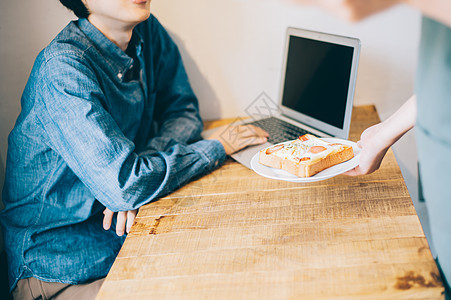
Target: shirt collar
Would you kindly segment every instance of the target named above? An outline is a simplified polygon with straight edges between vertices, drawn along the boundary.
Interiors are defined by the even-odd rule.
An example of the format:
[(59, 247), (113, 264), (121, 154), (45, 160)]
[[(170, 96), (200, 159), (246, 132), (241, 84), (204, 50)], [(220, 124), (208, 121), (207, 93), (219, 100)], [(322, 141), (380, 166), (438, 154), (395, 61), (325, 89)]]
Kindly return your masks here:
[[(117, 74), (119, 79), (122, 79), (123, 74), (130, 69), (133, 63), (133, 59), (115, 44), (110, 40), (93, 25), (85, 18), (78, 19), (78, 25), (81, 31), (87, 36), (94, 47), (98, 50), (111, 66)], [(139, 32), (134, 30), (129, 46), (135, 47), (138, 56), (142, 50), (143, 40)]]

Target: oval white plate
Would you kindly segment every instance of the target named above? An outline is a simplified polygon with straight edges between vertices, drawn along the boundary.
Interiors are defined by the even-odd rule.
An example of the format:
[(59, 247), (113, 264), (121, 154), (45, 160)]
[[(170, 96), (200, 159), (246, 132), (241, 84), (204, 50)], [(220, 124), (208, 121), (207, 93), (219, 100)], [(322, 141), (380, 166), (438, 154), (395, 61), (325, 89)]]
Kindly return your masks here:
[(353, 148), (354, 154), (353, 158), (347, 161), (337, 165), (331, 167), (320, 172), (313, 176), (305, 178), (298, 177), (286, 171), (279, 169), (268, 167), (263, 165), (258, 162), (259, 158), (259, 153), (256, 153), (253, 157), (251, 161), (251, 166), (254, 171), (258, 174), (265, 177), (272, 179), (288, 181), (293, 182), (311, 182), (325, 180), (341, 174), (354, 168), (359, 164), (360, 153), (361, 149), (357, 145), (356, 143), (351, 141), (334, 138), (321, 138), (325, 141), (331, 143), (338, 143), (354, 147)]

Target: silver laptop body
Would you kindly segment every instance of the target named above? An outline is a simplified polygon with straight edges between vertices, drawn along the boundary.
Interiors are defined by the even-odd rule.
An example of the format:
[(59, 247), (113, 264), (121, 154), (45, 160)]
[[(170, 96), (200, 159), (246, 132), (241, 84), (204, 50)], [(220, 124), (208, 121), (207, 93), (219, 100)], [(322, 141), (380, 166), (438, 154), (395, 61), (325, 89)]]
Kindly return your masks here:
[[(344, 139), (348, 139), (355, 88), (360, 50), (360, 43), (359, 39), (295, 28), (288, 28), (286, 35), (286, 41), (280, 92), (278, 102), (273, 101), (264, 93), (258, 96), (246, 110), (247, 115), (251, 118), (239, 119), (231, 125), (251, 122), (270, 117), (274, 117), (296, 126), (320, 137), (334, 137)], [(250, 168), (251, 159), (259, 151), (273, 144), (269, 143), (248, 147), (232, 155), (235, 160)], [(203, 132), (203, 136), (208, 136), (212, 130)]]

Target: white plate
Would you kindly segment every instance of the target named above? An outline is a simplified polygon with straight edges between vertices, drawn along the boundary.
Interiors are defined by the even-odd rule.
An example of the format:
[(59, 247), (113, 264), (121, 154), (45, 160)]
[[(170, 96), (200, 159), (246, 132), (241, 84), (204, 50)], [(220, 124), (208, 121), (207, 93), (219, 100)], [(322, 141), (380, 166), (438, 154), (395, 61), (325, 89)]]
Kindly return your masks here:
[(357, 145), (357, 144), (351, 141), (333, 138), (321, 138), (325, 141), (331, 143), (338, 143), (354, 147), (353, 148), (354, 154), (353, 158), (347, 161), (331, 167), (320, 172), (313, 176), (305, 178), (298, 177), (286, 171), (279, 169), (268, 167), (263, 165), (258, 162), (259, 158), (259, 153), (255, 154), (251, 161), (251, 166), (254, 171), (258, 174), (265, 177), (272, 179), (288, 181), (293, 182), (311, 182), (325, 180), (341, 174), (354, 168), (359, 164), (360, 153), (361, 149)]

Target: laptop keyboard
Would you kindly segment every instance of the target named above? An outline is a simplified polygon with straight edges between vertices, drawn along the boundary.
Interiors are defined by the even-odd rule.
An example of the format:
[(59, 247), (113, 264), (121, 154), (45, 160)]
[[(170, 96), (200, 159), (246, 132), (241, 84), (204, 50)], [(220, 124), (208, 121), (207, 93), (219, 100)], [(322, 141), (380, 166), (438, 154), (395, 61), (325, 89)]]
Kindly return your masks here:
[(269, 134), (268, 142), (275, 144), (281, 143), (289, 140), (293, 140), (305, 134), (312, 134), (312, 133), (280, 119), (274, 117), (270, 117), (245, 124), (251, 124), (266, 130)]

